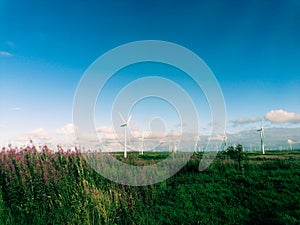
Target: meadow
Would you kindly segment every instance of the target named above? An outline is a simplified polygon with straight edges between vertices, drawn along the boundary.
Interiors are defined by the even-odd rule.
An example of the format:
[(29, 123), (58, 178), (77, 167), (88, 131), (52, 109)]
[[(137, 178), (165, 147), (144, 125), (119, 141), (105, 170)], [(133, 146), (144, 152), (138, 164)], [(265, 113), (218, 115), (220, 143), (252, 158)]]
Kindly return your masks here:
[[(264, 156), (257, 152), (243, 154), (242, 158), (229, 157), (228, 153), (221, 151), (209, 168), (202, 172), (198, 171), (199, 161), (202, 157), (202, 153), (195, 153), (185, 167), (176, 174), (163, 182), (148, 186), (134, 187), (114, 183), (104, 178), (91, 169), (79, 152), (59, 150), (54, 152), (45, 146), (38, 150), (34, 147), (30, 147), (20, 150), (9, 148), (3, 148), (0, 154), (0, 224), (166, 224), (273, 224), (300, 224), (300, 151), (267, 151)], [(131, 152), (126, 160), (118, 153), (114, 153), (116, 158), (130, 164), (141, 165), (160, 162), (170, 153), (146, 153), (142, 156)]]

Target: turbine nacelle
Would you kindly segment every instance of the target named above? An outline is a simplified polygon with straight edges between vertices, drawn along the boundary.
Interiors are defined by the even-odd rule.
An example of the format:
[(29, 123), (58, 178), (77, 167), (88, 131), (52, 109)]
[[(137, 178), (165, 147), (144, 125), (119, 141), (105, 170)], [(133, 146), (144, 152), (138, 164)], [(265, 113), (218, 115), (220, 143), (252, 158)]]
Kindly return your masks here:
[(262, 129), (258, 129), (257, 132), (261, 132), (264, 133), (264, 128), (260, 128)]

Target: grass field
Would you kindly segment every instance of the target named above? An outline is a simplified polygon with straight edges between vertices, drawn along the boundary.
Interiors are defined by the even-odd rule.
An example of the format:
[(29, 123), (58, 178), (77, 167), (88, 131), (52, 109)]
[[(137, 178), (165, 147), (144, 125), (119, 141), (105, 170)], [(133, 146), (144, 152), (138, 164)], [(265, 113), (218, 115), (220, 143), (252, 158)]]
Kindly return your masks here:
[[(154, 185), (139, 187), (126, 186), (114, 183), (104, 178), (92, 170), (86, 163), (81, 155), (77, 152), (64, 151), (54, 152), (46, 148), (41, 151), (29, 147), (19, 152), (12, 149), (3, 149), (0, 155), (0, 224), (7, 224), (250, 224), (300, 224), (300, 151), (268, 151), (263, 156), (259, 152), (247, 153), (247, 157), (243, 159), (241, 168), (234, 160), (228, 159), (225, 153), (220, 153), (208, 169), (202, 172), (198, 172), (199, 162), (202, 157), (202, 153), (195, 153), (185, 167), (174, 176), (160, 183)], [(125, 162), (138, 165), (145, 165), (158, 162), (169, 156), (170, 153), (146, 153), (142, 156), (135, 153), (129, 153), (128, 158), (123, 160), (121, 153), (113, 153), (116, 158)]]

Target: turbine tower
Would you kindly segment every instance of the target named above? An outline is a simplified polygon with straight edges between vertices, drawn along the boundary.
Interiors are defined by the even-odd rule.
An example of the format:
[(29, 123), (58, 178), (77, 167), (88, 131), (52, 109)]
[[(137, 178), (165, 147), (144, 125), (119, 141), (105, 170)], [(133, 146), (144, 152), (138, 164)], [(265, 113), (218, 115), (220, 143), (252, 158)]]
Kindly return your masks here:
[(127, 127), (129, 124), (132, 116), (128, 116), (130, 117), (126, 120), (124, 118), (121, 114), (120, 112), (119, 114), (123, 122), (123, 124), (121, 124), (121, 127), (125, 128), (124, 129), (124, 158), (127, 158)]
[(200, 140), (200, 136), (196, 135), (195, 137), (196, 141), (195, 139), (194, 151), (198, 152), (199, 150), (199, 143), (198, 143)]
[(173, 150), (175, 154), (177, 151), (177, 143), (174, 143), (174, 147)]
[(261, 150), (263, 154), (265, 154), (265, 150), (264, 139), (264, 129), (262, 124), (261, 123), (261, 128), (256, 131), (259, 132), (260, 132), (261, 146)]
[(226, 133), (225, 131), (223, 138), (223, 149), (225, 152), (227, 145), (227, 140), (228, 138)]

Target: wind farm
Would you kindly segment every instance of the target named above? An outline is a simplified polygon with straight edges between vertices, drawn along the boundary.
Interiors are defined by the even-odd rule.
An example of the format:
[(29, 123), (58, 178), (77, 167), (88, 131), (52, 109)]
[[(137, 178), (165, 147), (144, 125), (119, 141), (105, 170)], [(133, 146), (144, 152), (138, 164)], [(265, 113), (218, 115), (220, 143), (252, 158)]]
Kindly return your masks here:
[[(300, 220), (299, 208), (300, 198), (296, 188), (300, 185), (300, 144), (297, 134), (299, 128), (274, 128), (272, 123), (258, 118), (243, 119), (229, 122), (228, 128), (213, 135), (203, 128), (202, 132), (190, 131), (182, 132), (188, 126), (176, 120), (176, 126), (168, 125), (173, 114), (163, 112), (161, 117), (156, 114), (164, 108), (161, 106), (143, 113), (132, 110), (126, 113), (122, 110), (115, 115), (114, 125), (94, 126), (97, 139), (91, 139), (89, 135), (83, 135), (86, 145), (71, 138), (77, 125), (70, 125), (56, 131), (66, 140), (72, 140), (75, 144), (70, 143), (51, 147), (41, 141), (48, 139), (41, 135), (43, 130), (31, 132), (25, 145), (17, 147), (10, 143), (2, 148), (0, 155), (0, 224), (6, 224), (126, 224), (175, 224), (179, 222), (185, 224), (295, 224)], [(246, 129), (238, 132), (232, 129), (235, 123), (247, 125)], [(144, 118), (140, 119), (140, 115), (146, 115), (150, 118), (147, 124), (143, 123)], [(263, 119), (269, 118), (267, 113)]]
[(300, 65), (300, 2), (296, 0), (278, 1), (166, 1), (143, 1), (131, 0), (103, 1), (32, 1), (2, 0), (0, 4), (0, 219), (0, 225), (32, 224), (133, 225), (181, 224), (230, 225), (300, 225)]

